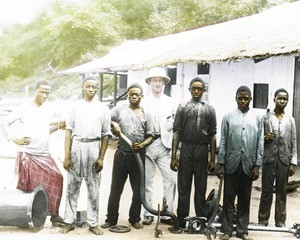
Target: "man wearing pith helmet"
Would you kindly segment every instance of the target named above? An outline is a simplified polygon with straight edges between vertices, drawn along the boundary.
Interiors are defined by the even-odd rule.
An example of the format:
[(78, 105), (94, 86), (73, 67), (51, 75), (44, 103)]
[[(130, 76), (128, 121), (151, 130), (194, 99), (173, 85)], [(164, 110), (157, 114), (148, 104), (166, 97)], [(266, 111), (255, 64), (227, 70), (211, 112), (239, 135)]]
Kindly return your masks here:
[[(163, 67), (154, 67), (149, 70), (147, 75), (144, 81), (150, 86), (150, 94), (144, 98), (142, 103), (145, 109), (150, 112), (153, 118), (155, 135), (155, 139), (151, 145), (147, 147), (145, 163), (145, 197), (147, 202), (151, 207), (153, 204), (153, 184), (157, 165), (163, 177), (163, 193), (168, 207), (167, 211), (173, 212), (173, 205), (176, 189), (176, 173), (170, 170), (169, 163), (170, 165), (170, 151), (172, 142), (173, 132), (172, 130), (173, 126), (174, 116), (176, 109), (174, 102), (171, 97), (168, 96), (163, 93), (164, 87), (170, 80)], [(150, 225), (153, 221), (155, 217), (145, 210), (143, 225)], [(171, 217), (162, 217), (160, 222), (171, 225), (173, 224)]]

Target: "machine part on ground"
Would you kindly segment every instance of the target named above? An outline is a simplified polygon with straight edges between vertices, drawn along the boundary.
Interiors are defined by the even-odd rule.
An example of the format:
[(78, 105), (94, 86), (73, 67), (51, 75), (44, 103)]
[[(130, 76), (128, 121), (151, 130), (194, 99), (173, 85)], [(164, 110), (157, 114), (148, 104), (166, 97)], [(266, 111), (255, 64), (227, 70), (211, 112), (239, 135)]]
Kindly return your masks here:
[[(223, 183), (223, 179), (224, 177), (222, 176), (219, 183), (219, 188), (217, 192), (214, 192), (214, 196), (212, 202), (213, 202), (213, 206), (208, 210), (208, 215), (207, 228), (205, 229), (205, 233), (206, 237), (210, 240), (212, 240), (212, 236), (215, 240), (217, 233), (217, 229), (212, 225), (218, 213), (219, 208), (219, 204), (222, 191)], [(208, 199), (210, 199), (209, 196)]]
[(205, 223), (207, 219), (204, 217), (189, 217), (187, 218), (186, 219), (186, 226), (184, 230), (184, 231), (189, 233), (190, 234), (202, 234), (204, 231), (206, 226)]
[(114, 225), (116, 226), (111, 226), (109, 229), (109, 231), (117, 233), (126, 233), (131, 231), (131, 228), (127, 226), (123, 225)]
[(158, 204), (158, 213), (157, 217), (158, 215), (157, 222), (155, 228), (155, 237), (158, 238), (160, 234), (161, 235), (162, 234), (162, 230), (159, 229), (158, 226), (159, 228), (160, 216), (160, 204)]
[[(250, 231), (260, 231), (275, 232), (290, 233), (294, 234), (295, 237), (300, 238), (300, 224), (295, 223), (294, 225), (293, 223), (293, 227), (282, 227), (268, 226), (264, 226), (253, 224), (249, 224), (248, 229)], [(220, 229), (221, 227), (221, 223), (213, 223), (213, 227), (217, 228), (215, 229)], [(236, 227), (235, 223), (234, 225), (234, 229)]]
[[(131, 141), (122, 133), (121, 132), (120, 136), (127, 144), (132, 150), (138, 165), (140, 173), (140, 196), (143, 207), (150, 213), (157, 216), (158, 215), (158, 211), (152, 208), (147, 202), (145, 198), (145, 174), (144, 165), (139, 153), (133, 151)], [(180, 228), (178, 219), (175, 214), (169, 211), (160, 211), (160, 216), (168, 216), (172, 219), (174, 224), (173, 226), (174, 232), (172, 233), (180, 233), (183, 231)]]
[(5, 226), (14, 226), (24, 228), (28, 228), (35, 232), (39, 231), (43, 228), (47, 216), (48, 208), (48, 199), (43, 187), (44, 186), (38, 186), (34, 191), (30, 192), (26, 192), (18, 190), (1, 190), (0, 193), (0, 225)]

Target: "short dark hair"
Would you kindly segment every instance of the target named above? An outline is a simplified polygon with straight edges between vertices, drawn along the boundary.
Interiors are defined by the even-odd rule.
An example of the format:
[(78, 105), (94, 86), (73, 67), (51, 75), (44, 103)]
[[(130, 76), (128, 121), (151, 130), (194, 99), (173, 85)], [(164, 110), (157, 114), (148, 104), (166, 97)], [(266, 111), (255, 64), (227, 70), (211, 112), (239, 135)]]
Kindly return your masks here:
[(82, 85), (84, 85), (85, 82), (89, 80), (97, 81), (97, 85), (99, 86), (100, 85), (99, 80), (96, 76), (92, 75), (89, 75), (85, 77), (82, 81)]
[(251, 91), (249, 87), (242, 85), (244, 86), (240, 86), (237, 90), (236, 92), (236, 96), (241, 92), (247, 92), (250, 98), (251, 96)]
[(200, 77), (197, 77), (193, 78), (190, 82), (190, 83), (189, 87), (191, 87), (191, 86), (194, 82), (198, 82), (202, 83), (203, 88), (205, 89), (206, 88), (205, 83), (205, 81)]
[(143, 94), (143, 90), (142, 86), (138, 83), (132, 83), (127, 89), (127, 93), (130, 89), (135, 88), (139, 88), (140, 89), (142, 94)]
[(274, 94), (274, 98), (278, 97), (276, 96), (281, 92), (285, 92), (289, 98), (289, 94), (286, 89), (282, 88), (281, 88), (277, 90), (276, 91)]
[(50, 81), (49, 81), (45, 79), (40, 79), (36, 81), (35, 84), (35, 89), (36, 89), (41, 85), (46, 85), (51, 86), (51, 85)]

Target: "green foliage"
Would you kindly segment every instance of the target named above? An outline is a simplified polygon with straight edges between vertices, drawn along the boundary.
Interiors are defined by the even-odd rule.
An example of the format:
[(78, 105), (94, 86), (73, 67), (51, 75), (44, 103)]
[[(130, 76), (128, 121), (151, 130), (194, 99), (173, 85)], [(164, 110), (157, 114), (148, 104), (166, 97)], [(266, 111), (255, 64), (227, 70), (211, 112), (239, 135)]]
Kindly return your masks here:
[(47, 22), (47, 25), (43, 32), (44, 37), (50, 38), (52, 42), (52, 46), (49, 50), (49, 54), (54, 64), (64, 68), (78, 63), (83, 55), (92, 51), (97, 56), (101, 55), (106, 52), (109, 46), (116, 44), (122, 39), (121, 30), (119, 26), (119, 20), (114, 12), (110, 11), (110, 7), (106, 5), (101, 6), (93, 4), (80, 8), (73, 6), (63, 6), (57, 3), (53, 7), (53, 12), (44, 17)]
[[(9, 81), (18, 87), (24, 80), (24, 84), (43, 75), (50, 62), (54, 70), (59, 69), (65, 69), (91, 60), (107, 53), (111, 47), (119, 44), (125, 39), (144, 39), (183, 31), (257, 13), (266, 8), (286, 2), (292, 2), (287, 0), (230, 0), (226, 1), (220, 0), (131, 0), (92, 0), (87, 4), (80, 6), (57, 0), (46, 11), (41, 13), (32, 23), (25, 25), (16, 25), (4, 30), (0, 38), (0, 85), (5, 87)], [(105, 82), (105, 89), (112, 92), (113, 81), (109, 79)], [(54, 75), (60, 80), (66, 77), (59, 75)]]

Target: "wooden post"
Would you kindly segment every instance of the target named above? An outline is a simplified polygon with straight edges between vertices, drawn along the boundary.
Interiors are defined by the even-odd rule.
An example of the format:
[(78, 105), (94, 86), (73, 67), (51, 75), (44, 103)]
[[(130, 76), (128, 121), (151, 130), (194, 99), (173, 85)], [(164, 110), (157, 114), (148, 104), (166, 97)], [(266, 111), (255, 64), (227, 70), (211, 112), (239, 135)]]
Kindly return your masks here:
[(99, 101), (103, 102), (102, 101), (103, 97), (103, 84), (104, 78), (103, 73), (99, 73), (100, 88), (99, 91)]
[(114, 72), (114, 90), (113, 103), (113, 107), (116, 106), (117, 91), (117, 87), (118, 79), (117, 72)]

